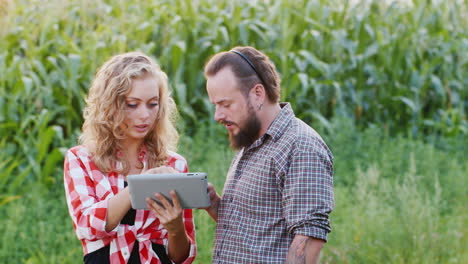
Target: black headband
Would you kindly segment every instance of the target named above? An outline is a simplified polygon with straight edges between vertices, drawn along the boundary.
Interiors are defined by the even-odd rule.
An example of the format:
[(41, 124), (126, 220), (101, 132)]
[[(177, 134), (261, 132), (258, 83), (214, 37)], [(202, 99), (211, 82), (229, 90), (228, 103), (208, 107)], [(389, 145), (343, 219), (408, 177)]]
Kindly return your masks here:
[(249, 60), (247, 56), (246, 56), (242, 53), (238, 51), (234, 50), (231, 50), (231, 52), (235, 53), (242, 57), (251, 67), (259, 78), (263, 85), (267, 85), (266, 84), (261, 76), (255, 67), (253, 63)]

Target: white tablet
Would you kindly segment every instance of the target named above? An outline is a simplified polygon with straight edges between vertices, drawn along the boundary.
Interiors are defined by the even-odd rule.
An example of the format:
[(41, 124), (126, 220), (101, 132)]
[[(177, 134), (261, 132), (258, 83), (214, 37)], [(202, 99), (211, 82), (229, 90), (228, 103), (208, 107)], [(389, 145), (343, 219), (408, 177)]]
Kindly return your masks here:
[(172, 189), (176, 191), (183, 208), (201, 208), (210, 206), (210, 201), (207, 190), (207, 173), (168, 173), (166, 174), (151, 174), (129, 175), (127, 176), (127, 180), (131, 197), (132, 208), (137, 209), (148, 209), (147, 207), (146, 198), (154, 198), (154, 194), (159, 192), (169, 199), (171, 198), (169, 193)]

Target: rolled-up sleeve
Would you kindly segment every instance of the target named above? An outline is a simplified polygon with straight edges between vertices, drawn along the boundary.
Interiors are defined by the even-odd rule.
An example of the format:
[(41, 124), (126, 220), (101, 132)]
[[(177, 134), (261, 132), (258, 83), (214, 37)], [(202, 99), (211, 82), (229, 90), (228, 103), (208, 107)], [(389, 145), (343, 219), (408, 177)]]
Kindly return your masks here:
[(283, 207), (289, 233), (294, 235), (298, 234), (308, 236), (327, 241), (327, 235), (331, 230), (329, 219), (329, 215), (334, 207), (333, 178), (333, 157), (324, 143), (319, 139), (313, 139), (312, 142), (301, 142), (292, 154), (290, 166), (287, 174), (285, 178), (283, 194)]
[(79, 239), (96, 240), (115, 235), (115, 231), (106, 232), (105, 229), (108, 204), (108, 200), (98, 201), (95, 191), (93, 182), (86, 168), (85, 164), (76, 153), (69, 149), (66, 155), (64, 165), (64, 184), (67, 203), (69, 212), (76, 230), (76, 233)]

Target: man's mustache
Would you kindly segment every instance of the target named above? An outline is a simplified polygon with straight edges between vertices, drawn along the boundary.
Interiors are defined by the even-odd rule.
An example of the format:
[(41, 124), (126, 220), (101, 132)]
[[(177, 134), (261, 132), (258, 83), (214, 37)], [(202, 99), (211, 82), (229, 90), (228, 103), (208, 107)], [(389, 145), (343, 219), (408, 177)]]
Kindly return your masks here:
[(236, 126), (238, 125), (234, 122), (228, 121), (222, 120), (224, 121), (220, 121), (221, 124), (226, 125), (236, 125)]

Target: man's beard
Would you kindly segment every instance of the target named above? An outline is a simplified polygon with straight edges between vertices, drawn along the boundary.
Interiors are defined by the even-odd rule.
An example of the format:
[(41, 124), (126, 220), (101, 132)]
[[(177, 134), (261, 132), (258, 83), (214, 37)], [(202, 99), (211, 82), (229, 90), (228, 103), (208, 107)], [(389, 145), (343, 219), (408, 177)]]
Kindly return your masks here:
[(246, 147), (250, 145), (258, 138), (261, 127), (261, 123), (253, 109), (251, 105), (249, 105), (248, 115), (248, 119), (238, 125), (239, 131), (236, 135), (231, 132), (229, 134), (230, 145), (232, 149), (238, 150), (243, 147)]

